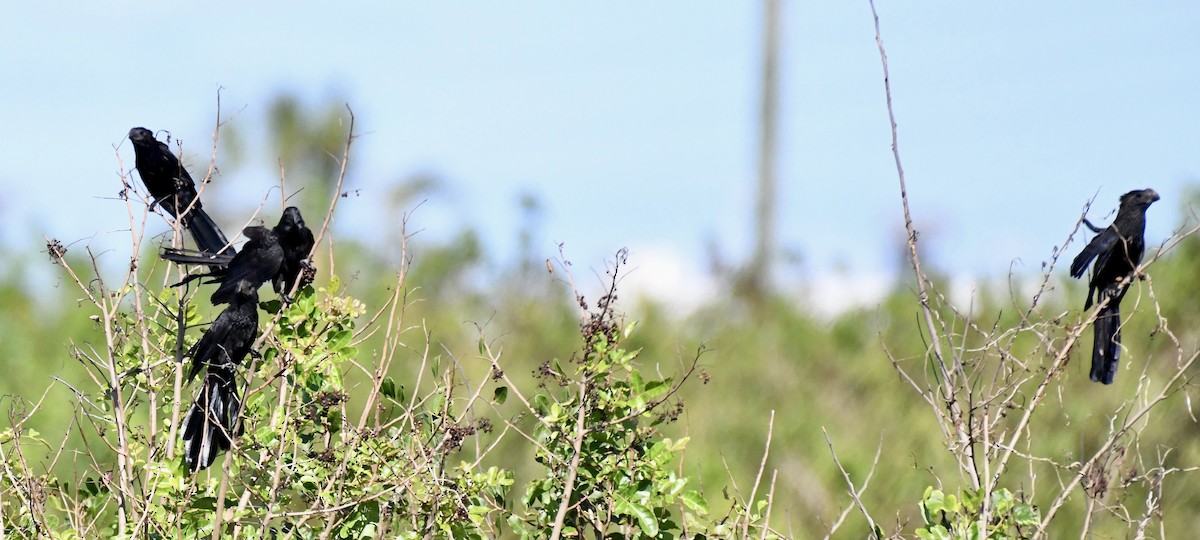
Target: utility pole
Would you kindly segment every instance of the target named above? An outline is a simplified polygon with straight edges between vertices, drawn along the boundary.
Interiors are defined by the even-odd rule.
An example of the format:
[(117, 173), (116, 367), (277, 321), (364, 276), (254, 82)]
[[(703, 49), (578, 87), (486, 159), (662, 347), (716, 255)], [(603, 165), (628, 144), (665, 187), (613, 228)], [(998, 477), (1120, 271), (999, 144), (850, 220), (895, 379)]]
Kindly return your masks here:
[(775, 256), (776, 151), (778, 110), (778, 59), (779, 53), (781, 0), (764, 0), (764, 32), (760, 112), (759, 151), (756, 202), (754, 208), (755, 230), (755, 250), (746, 268), (744, 290), (749, 296), (761, 298), (771, 286), (771, 272)]

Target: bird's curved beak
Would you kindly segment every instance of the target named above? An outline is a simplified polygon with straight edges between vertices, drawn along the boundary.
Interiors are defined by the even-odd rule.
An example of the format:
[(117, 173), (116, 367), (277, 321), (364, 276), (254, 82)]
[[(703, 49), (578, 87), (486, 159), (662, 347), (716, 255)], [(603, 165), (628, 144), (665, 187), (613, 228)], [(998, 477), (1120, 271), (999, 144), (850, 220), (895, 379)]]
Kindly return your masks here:
[(1147, 189), (1148, 192), (1151, 197), (1152, 202), (1160, 200), (1160, 196), (1157, 193), (1157, 192), (1152, 189)]

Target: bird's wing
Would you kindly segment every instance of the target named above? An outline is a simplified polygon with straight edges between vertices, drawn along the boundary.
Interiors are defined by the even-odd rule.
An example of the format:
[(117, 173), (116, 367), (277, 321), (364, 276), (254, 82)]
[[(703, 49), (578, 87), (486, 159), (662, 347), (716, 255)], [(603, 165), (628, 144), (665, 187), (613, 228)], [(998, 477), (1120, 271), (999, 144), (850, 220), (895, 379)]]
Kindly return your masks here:
[(1078, 278), (1084, 274), (1089, 263), (1095, 258), (1103, 254), (1105, 257), (1111, 252), (1118, 240), (1119, 235), (1114, 227), (1110, 226), (1100, 233), (1095, 236), (1083, 250), (1073, 261), (1070, 268), (1070, 276)]
[(233, 325), (226, 314), (226, 312), (222, 312), (204, 333), (199, 341), (194, 345), (189, 354), (192, 360), (187, 380), (191, 380), (199, 373), (202, 368), (211, 363), (218, 363), (220, 354), (225, 343), (228, 339)]
[(278, 268), (278, 263), (261, 250), (244, 249), (242, 253), (246, 255), (237, 259), (228, 266), (227, 276), (222, 280), (232, 286), (239, 281), (245, 281), (253, 284), (260, 285), (272, 276)]

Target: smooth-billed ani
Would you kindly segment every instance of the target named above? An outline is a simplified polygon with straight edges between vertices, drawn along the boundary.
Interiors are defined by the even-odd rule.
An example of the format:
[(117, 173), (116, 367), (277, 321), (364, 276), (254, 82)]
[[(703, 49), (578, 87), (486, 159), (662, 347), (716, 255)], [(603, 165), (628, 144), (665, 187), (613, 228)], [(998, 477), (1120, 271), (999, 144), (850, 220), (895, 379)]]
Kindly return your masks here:
[[(297, 207), (288, 207), (284, 211), (278, 224), (273, 230), (284, 251), (284, 258), (278, 273), (274, 276), (273, 281), (274, 290), (281, 296), (286, 296), (297, 281), (308, 270), (312, 268), (307, 259), (315, 243), (313, 233), (306, 225)], [(300, 289), (312, 281), (311, 275), (306, 275), (303, 282), (299, 284)]]
[(1091, 380), (1111, 385), (1116, 374), (1121, 346), (1119, 305), (1126, 292), (1134, 271), (1142, 259), (1145, 249), (1144, 234), (1147, 208), (1161, 197), (1152, 189), (1131, 191), (1121, 196), (1119, 209), (1111, 225), (1102, 230), (1083, 220), (1087, 226), (1098, 233), (1072, 262), (1070, 269), (1071, 276), (1077, 278), (1083, 275), (1091, 261), (1095, 258), (1084, 310), (1091, 308), (1094, 297), (1097, 302), (1108, 301), (1096, 318), (1094, 326), (1094, 344), (1090, 374)]
[(142, 180), (153, 199), (152, 206), (156, 204), (181, 221), (190, 232), (198, 249), (217, 254), (223, 251), (234, 252), (222, 231), (203, 209), (198, 197), (194, 181), (165, 143), (158, 141), (150, 130), (142, 127), (131, 128), (128, 136), (134, 146), (136, 167)]
[(243, 229), (243, 233), (249, 240), (236, 255), (230, 258), (221, 254), (213, 256), (205, 252), (190, 252), (168, 248), (161, 254), (161, 258), (182, 264), (223, 265), (215, 270), (205, 273), (192, 275), (175, 285), (181, 285), (195, 279), (206, 277), (211, 278), (207, 283), (219, 283), (218, 289), (209, 298), (214, 305), (229, 303), (237, 296), (237, 292), (243, 289), (257, 291), (262, 284), (271, 279), (278, 273), (283, 261), (284, 253), (273, 230), (260, 226), (251, 226)]
[[(212, 277), (211, 282), (222, 283), (212, 298), (213, 303), (220, 303), (234, 286), (230, 281), (241, 280), (249, 282), (256, 287), (268, 279), (272, 281), (274, 290), (287, 301), (288, 292), (298, 279), (302, 279), (300, 288), (311, 282), (311, 275), (304, 271), (312, 269), (307, 259), (314, 244), (313, 234), (306, 226), (299, 210), (295, 207), (287, 207), (275, 228), (268, 230), (262, 227), (250, 227), (243, 231), (251, 239), (237, 255), (220, 254), (214, 255), (204, 252), (190, 252), (185, 250), (167, 249), (162, 254), (163, 258), (181, 264), (221, 265), (226, 268), (207, 273), (190, 276), (185, 282), (202, 277)], [(279, 264), (274, 267), (277, 256)], [(252, 231), (258, 238), (251, 236)]]
[(256, 290), (243, 283), (233, 295), (227, 308), (219, 314), (200, 339), (190, 350), (191, 364), (187, 379), (190, 383), (204, 368), (206, 372), (202, 388), (184, 419), (183, 437), (186, 463), (191, 471), (203, 470), (211, 465), (218, 454), (231, 448), (232, 439), (240, 435), (242, 430), (239, 418), (241, 403), (236, 380), (236, 369), (250, 352), (257, 333), (258, 318)]

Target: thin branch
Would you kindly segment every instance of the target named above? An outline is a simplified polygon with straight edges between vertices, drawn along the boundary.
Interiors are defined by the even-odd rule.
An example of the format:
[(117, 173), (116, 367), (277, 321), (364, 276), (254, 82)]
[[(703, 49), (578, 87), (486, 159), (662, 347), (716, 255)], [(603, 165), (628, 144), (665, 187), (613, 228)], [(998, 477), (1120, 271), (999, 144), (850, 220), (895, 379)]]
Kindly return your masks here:
[(751, 488), (750, 496), (746, 499), (745, 518), (742, 531), (742, 538), (749, 538), (749, 527), (751, 520), (751, 513), (754, 507), (756, 494), (764, 472), (769, 454), (773, 432), (773, 427), (775, 415), (775, 411), (771, 410), (768, 424), (768, 428), (762, 456), (755, 480)]
[(585, 375), (585, 380), (580, 383), (579, 397), (580, 401), (576, 424), (575, 435), (572, 440), (573, 454), (568, 469), (563, 492), (552, 528), (550, 540), (558, 540), (561, 536), (565, 518), (573, 491), (582, 454), (582, 443), (587, 434), (585, 423), (587, 413), (589, 409), (587, 403), (589, 392), (589, 382)]
[[(880, 530), (862, 502), (860, 496), (860, 491), (855, 488), (853, 482), (850, 478), (848, 473), (838, 458), (832, 442), (825, 428), (822, 426), (822, 432), (829, 448), (832, 456), (836, 465), (842, 474), (849, 488), (851, 496), (854, 502), (867, 521), (870, 527), (872, 536), (878, 540), (880, 538), (878, 532)], [(879, 452), (877, 449), (876, 460), (876, 464), (879, 456)], [(867, 484), (864, 483), (864, 490)]]
[(969, 477), (974, 488), (980, 488), (980, 479), (973, 464), (975, 459), (970, 430), (964, 419), (964, 413), (957, 399), (954, 387), (951, 382), (951, 369), (946, 364), (946, 357), (942, 351), (940, 334), (934, 320), (935, 315), (930, 305), (926, 283), (927, 279), (922, 269), (917, 247), (918, 234), (914, 227), (908, 202), (905, 177), (898, 145), (897, 125), (893, 108), (887, 57), (881, 34), (879, 19), (873, 0), (869, 0), (874, 22), (875, 36), (881, 59), (887, 108), (891, 134), (892, 149), (900, 190), (910, 262), (917, 282), (919, 300), (938, 368), (941, 373), (942, 396), (949, 411), (952, 424), (956, 431), (958, 448), (963, 453), (959, 460), (960, 467)]

